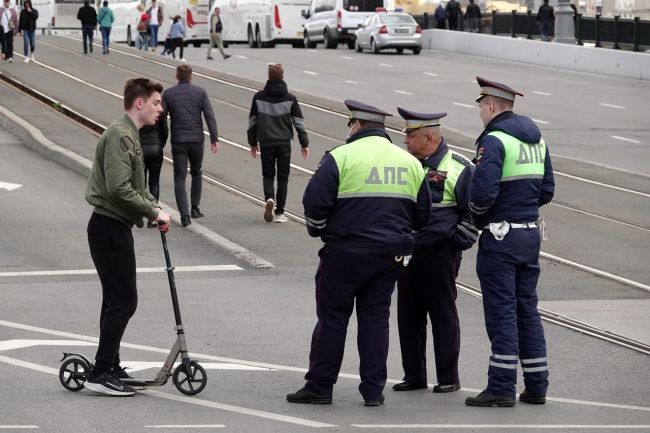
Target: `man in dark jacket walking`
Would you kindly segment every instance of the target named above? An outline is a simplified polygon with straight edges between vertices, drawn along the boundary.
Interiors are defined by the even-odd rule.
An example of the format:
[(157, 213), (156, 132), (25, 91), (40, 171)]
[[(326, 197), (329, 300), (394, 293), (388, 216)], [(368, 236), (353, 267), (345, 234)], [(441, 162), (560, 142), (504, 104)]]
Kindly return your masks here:
[[(217, 124), (206, 90), (191, 83), (192, 75), (192, 69), (190, 65), (184, 64), (177, 67), (176, 77), (178, 84), (165, 90), (162, 95), (163, 116), (170, 115), (171, 125), (170, 124), (176, 203), (181, 216), (181, 222), (184, 227), (190, 224), (192, 218), (199, 218), (204, 216), (199, 209), (202, 185), (202, 174), (201, 170), (204, 150), (203, 117), (207, 124), (209, 132), (212, 152), (216, 153), (219, 148)], [(188, 159), (190, 165), (191, 183), (191, 219), (185, 183), (186, 183)]]
[(482, 16), (482, 14), (479, 6), (473, 2), (475, 0), (469, 0), (469, 4), (466, 9), (464, 17), (468, 24), (469, 32), (475, 33), (480, 32), (480, 23)]
[(555, 17), (553, 7), (549, 5), (549, 0), (544, 0), (544, 4), (542, 4), (538, 10), (537, 19), (538, 24), (541, 38), (545, 41), (550, 41), (550, 32), (551, 26), (554, 22)]
[(88, 54), (88, 48), (92, 54), (93, 50), (93, 37), (97, 22), (97, 14), (94, 7), (90, 6), (89, 0), (85, 0), (84, 5), (78, 10), (77, 19), (81, 21), (83, 42), (83, 46), (84, 54)]
[[(293, 136), (293, 128), (295, 127), (301, 147), (301, 154), (305, 160), (309, 154), (309, 142), (300, 107), (295, 96), (288, 92), (286, 84), (283, 79), (284, 72), (281, 64), (273, 64), (268, 67), (268, 80), (264, 89), (258, 92), (254, 96), (249, 117), (248, 140), (251, 147), (251, 156), (256, 159), (259, 147), (261, 155), (264, 194), (266, 199), (264, 218), (266, 222), (282, 223), (288, 221), (284, 214), (284, 207), (286, 202), (288, 181), (290, 169), (291, 143)], [(274, 181), (277, 164), (277, 197), (274, 191)], [(277, 207), (273, 216), (273, 210), (277, 199)]]
[(446, 9), (448, 17), (449, 27), (450, 30), (458, 30), (458, 24), (459, 16), (461, 11), (459, 2), (455, 0), (450, 0), (447, 4)]

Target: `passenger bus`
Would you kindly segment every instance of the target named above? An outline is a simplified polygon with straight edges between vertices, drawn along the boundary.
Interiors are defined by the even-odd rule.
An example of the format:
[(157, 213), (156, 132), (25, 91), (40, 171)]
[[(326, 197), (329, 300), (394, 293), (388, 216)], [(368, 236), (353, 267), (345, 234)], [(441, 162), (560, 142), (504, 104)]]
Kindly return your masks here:
[[(37, 29), (69, 29), (80, 30), (80, 23), (77, 19), (77, 13), (80, 7), (83, 6), (83, 0), (32, 0), (32, 5), (39, 13), (39, 17), (36, 22)], [(20, 4), (24, 3), (20, 0)]]
[[(210, 11), (210, 0), (158, 0), (157, 2), (163, 11), (163, 21), (160, 25), (158, 39), (160, 44), (164, 43), (165, 38), (169, 31), (172, 22), (172, 18), (176, 15), (180, 15), (186, 29), (186, 34), (184, 39), (185, 45), (190, 44), (198, 48), (203, 43), (208, 43), (209, 39), (208, 30), (208, 15)], [(149, 10), (151, 1), (145, 0), (145, 8)]]
[(216, 0), (210, 12), (210, 18), (213, 12), (215, 3), (221, 7), (221, 18), (223, 25), (222, 35), (224, 44), (235, 43), (247, 43), (251, 48), (270, 47), (284, 43), (297, 47), (303, 47), (303, 27), (304, 19), (301, 12), (308, 8), (311, 0)]

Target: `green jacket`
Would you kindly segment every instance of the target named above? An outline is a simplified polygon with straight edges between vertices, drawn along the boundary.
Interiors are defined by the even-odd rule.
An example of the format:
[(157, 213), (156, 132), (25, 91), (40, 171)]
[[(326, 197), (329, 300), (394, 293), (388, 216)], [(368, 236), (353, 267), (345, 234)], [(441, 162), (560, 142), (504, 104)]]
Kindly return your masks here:
[(138, 130), (132, 120), (126, 114), (121, 118), (115, 121), (107, 128), (100, 138), (96, 148), (95, 159), (86, 192), (86, 200), (95, 207), (94, 212), (118, 220), (131, 227), (135, 224), (139, 227), (143, 227), (143, 217), (150, 219), (156, 218), (158, 214), (154, 197), (145, 190), (145, 184), (144, 165)]
[(100, 27), (111, 27), (114, 20), (114, 15), (111, 9), (107, 6), (105, 7), (101, 7), (97, 15), (97, 21)]

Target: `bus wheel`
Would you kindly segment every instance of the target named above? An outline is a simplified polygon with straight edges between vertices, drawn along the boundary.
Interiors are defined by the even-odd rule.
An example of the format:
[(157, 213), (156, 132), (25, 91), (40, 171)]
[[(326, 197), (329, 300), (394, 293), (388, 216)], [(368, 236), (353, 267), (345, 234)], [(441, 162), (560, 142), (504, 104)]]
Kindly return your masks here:
[(130, 24), (127, 28), (126, 41), (128, 46), (135, 46), (135, 42), (132, 40), (131, 31), (131, 27)]
[(262, 48), (264, 45), (262, 43), (261, 39), (261, 35), (259, 27), (256, 27), (255, 38), (256, 36), (256, 48)]
[(248, 32), (248, 46), (251, 48), (256, 48), (256, 45), (252, 29), (249, 25)]

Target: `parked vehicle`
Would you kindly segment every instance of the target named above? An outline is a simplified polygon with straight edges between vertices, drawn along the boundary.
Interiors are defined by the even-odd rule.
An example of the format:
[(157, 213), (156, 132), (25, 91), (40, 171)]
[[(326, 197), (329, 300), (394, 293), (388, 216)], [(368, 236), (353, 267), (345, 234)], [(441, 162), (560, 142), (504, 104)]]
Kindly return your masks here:
[[(186, 29), (184, 40), (185, 45), (191, 44), (195, 47), (200, 47), (202, 43), (209, 43), (208, 27), (209, 23), (208, 17), (210, 10), (210, 0), (157, 0), (158, 6), (163, 8), (163, 20), (160, 24), (158, 41), (162, 44), (165, 40), (165, 36), (169, 31), (171, 24), (171, 20), (175, 15), (179, 15), (183, 21)], [(144, 0), (145, 8), (148, 9), (151, 5), (151, 0)]]
[(80, 23), (77, 17), (78, 9), (84, 5), (83, 0), (32, 0), (32, 5), (39, 13), (39, 17), (36, 23), (38, 29), (73, 30), (80, 30)]
[(220, 15), (223, 26), (222, 37), (225, 45), (232, 43), (246, 43), (252, 48), (273, 47), (277, 44), (290, 44), (295, 47), (303, 47), (303, 27), (304, 19), (301, 12), (309, 5), (310, 0), (217, 0), (213, 5), (208, 18), (208, 24), (214, 11), (214, 4), (219, 5), (221, 9)]
[(422, 48), (421, 35), (421, 28), (410, 14), (399, 12), (387, 12), (381, 10), (370, 15), (355, 33), (354, 40), (355, 48), (357, 52), (361, 52), (365, 49), (370, 49), (374, 54), (378, 54), (381, 50), (388, 49), (396, 49), (401, 54), (405, 48), (412, 50), (415, 55), (420, 54)]
[(304, 45), (309, 48), (315, 48), (318, 42), (322, 42), (329, 49), (335, 49), (339, 44), (346, 43), (350, 49), (354, 48), (354, 35), (360, 24), (379, 7), (386, 7), (385, 3), (390, 0), (311, 0), (310, 8), (303, 13), (306, 19), (304, 26)]

